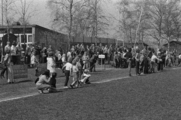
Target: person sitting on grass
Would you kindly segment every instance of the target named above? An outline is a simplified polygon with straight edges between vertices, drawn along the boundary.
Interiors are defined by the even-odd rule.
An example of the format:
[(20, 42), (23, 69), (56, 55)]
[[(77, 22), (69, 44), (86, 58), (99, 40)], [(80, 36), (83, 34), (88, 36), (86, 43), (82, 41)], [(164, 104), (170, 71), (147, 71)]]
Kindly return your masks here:
[(50, 71), (48, 70), (47, 69), (44, 73), (39, 76), (35, 82), (36, 84), (37, 90), (38, 88), (39, 93), (44, 93), (44, 90), (48, 90), (48, 92), (52, 92), (57, 90), (51, 86), (50, 83), (52, 77), (50, 75)]
[(80, 81), (81, 84), (91, 84), (89, 80), (89, 79), (91, 76), (92, 75), (88, 74), (89, 70), (87, 69), (85, 69), (81, 77), (82, 79)]

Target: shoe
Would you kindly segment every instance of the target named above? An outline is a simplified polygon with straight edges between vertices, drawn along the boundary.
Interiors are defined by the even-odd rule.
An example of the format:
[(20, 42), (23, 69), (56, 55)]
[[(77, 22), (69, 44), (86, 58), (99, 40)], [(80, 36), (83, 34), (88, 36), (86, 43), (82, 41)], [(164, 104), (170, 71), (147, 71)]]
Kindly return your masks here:
[(37, 91), (41, 94), (43, 94), (43, 90), (39, 90)]
[(65, 89), (66, 89), (70, 88), (67, 86), (62, 87)]
[(129, 76), (132, 76), (130, 73)]
[(90, 84), (92, 83), (88, 81), (87, 83), (86, 81), (86, 84)]
[(49, 88), (48, 91), (48, 93), (51, 93), (55, 92), (53, 89)]
[(82, 86), (84, 83), (85, 82), (79, 81), (79, 86)]
[(71, 86), (69, 87), (73, 89), (73, 85), (69, 85)]

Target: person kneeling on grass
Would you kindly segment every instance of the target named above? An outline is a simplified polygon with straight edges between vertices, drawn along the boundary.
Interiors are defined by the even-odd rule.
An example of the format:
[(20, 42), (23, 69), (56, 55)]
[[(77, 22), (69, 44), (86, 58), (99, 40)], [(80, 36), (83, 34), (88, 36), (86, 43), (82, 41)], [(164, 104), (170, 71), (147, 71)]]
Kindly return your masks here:
[(85, 69), (81, 77), (82, 79), (81, 78), (80, 83), (89, 84), (90, 84), (89, 78), (92, 76), (89, 74), (88, 75), (89, 70)]
[(52, 76), (50, 76), (50, 71), (48, 70), (46, 71), (37, 78), (35, 82), (36, 84), (36, 86), (38, 90), (40, 93), (44, 93), (44, 90), (48, 90), (48, 92), (52, 92), (56, 91), (56, 89), (50, 85), (50, 82), (52, 78)]

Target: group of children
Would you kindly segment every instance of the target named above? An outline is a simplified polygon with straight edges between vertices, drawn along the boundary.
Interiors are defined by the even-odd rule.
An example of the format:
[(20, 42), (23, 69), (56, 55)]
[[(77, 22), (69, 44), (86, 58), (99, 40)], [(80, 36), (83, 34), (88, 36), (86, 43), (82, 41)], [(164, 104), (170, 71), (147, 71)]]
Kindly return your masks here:
[[(70, 57), (67, 58), (67, 62), (63, 64), (62, 70), (65, 75), (65, 79), (64, 88), (69, 88), (68, 85), (68, 83), (71, 76), (72, 78), (72, 83), (70, 84), (70, 88), (76, 88), (82, 86), (84, 84), (90, 84), (90, 83), (89, 79), (91, 75), (90, 76), (88, 68), (84, 67), (85, 65), (82, 60), (82, 56), (79, 54), (77, 54), (74, 58)], [(47, 63), (47, 68), (48, 72), (46, 71), (37, 78), (39, 79), (36, 79), (36, 84), (37, 88), (41, 94), (44, 90), (48, 90), (49, 92), (56, 91), (56, 64), (54, 56), (52, 52), (50, 52), (49, 54), (48, 52)]]

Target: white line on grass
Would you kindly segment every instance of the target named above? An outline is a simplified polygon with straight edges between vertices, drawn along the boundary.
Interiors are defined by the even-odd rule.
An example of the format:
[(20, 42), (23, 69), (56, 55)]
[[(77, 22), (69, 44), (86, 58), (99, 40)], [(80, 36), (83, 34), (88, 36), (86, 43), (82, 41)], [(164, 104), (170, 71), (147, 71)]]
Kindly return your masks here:
[[(5, 102), (19, 99), (30, 97), (39, 95), (39, 93), (30, 93), (32, 94), (23, 95), (15, 97), (12, 97), (0, 99), (0, 103), (3, 102)], [(109, 79), (101, 81), (96, 82), (92, 82), (93, 84), (97, 84), (109, 82), (117, 80), (126, 79), (124, 78), (129, 78), (127, 75), (126, 77), (122, 77), (111, 79)]]
[(25, 95), (14, 97), (4, 98), (0, 100), (0, 104), (2, 102), (5, 102), (19, 99), (30, 97), (38, 95), (38, 93), (30, 93), (32, 94)]
[(99, 84), (108, 82), (115, 81), (127, 78), (129, 78), (129, 76), (125, 76), (127, 77), (122, 77), (110, 79), (105, 80), (101, 81), (93, 82), (91, 83)]

